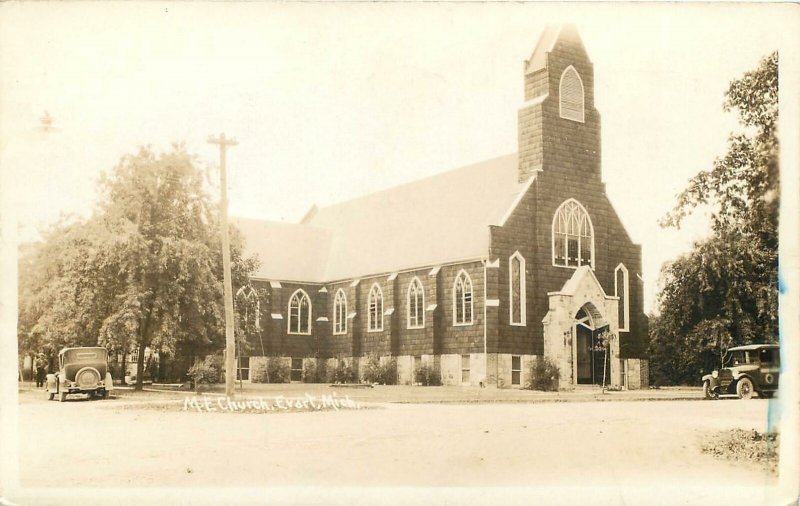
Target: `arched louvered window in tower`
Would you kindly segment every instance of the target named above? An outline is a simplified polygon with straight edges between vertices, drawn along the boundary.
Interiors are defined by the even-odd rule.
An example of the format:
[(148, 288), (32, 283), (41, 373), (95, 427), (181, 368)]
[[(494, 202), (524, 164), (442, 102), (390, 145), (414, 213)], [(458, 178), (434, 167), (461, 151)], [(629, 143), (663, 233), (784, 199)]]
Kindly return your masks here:
[(568, 66), (562, 74), (559, 87), (559, 103), (560, 117), (570, 120), (580, 122), (584, 122), (584, 90), (581, 78), (573, 66)]

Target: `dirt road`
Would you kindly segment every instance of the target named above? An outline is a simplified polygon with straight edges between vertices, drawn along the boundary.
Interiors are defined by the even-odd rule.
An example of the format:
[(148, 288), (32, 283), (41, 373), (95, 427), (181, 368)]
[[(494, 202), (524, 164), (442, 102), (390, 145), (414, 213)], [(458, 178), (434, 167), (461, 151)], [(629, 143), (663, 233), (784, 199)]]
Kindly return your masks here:
[(71, 473), (70, 486), (196, 486), (209, 487), (277, 485), (470, 487), (479, 486), (550, 486), (615, 487), (621, 490), (653, 484), (686, 485), (687, 489), (707, 483), (718, 486), (761, 487), (777, 480), (753, 465), (727, 462), (699, 453), (701, 437), (716, 430), (734, 427), (767, 429), (768, 400), (757, 400), (500, 404), (443, 405), (435, 404), (386, 404), (374, 409), (262, 414), (207, 413), (173, 407), (161, 409), (127, 406), (124, 399), (64, 403), (39, 401), (20, 403), (20, 448), (40, 448), (48, 450), (23, 452), (19, 470), (23, 487), (53, 486), (41, 469), (103, 469), (101, 482), (91, 473)]

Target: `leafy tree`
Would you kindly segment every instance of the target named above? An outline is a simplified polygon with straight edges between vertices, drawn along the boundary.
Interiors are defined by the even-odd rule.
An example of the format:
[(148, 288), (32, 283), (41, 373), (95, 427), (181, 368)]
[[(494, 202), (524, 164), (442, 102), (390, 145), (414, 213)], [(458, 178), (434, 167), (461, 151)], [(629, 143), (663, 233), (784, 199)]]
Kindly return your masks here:
[[(224, 336), (221, 247), (218, 210), (203, 189), (203, 179), (192, 158), (182, 146), (174, 146), (172, 151), (156, 155), (148, 147), (124, 158), (100, 183), (102, 201), (91, 219), (55, 227), (42, 243), (21, 259), (20, 335), (26, 335), (25, 345), (33, 344), (37, 339), (55, 349), (68, 345), (103, 345), (123, 353), (138, 348), (136, 389), (141, 389), (145, 364), (145, 348), (171, 354), (179, 350), (202, 354), (221, 347)], [(256, 266), (256, 259), (242, 259), (241, 238), (233, 231), (231, 253), (234, 286), (243, 285)]]
[(778, 53), (773, 53), (761, 61), (757, 69), (732, 82), (727, 92), (724, 107), (725, 111), (737, 110), (744, 131), (730, 135), (728, 152), (714, 162), (712, 169), (698, 173), (679, 196), (676, 208), (662, 220), (662, 226), (680, 226), (682, 219), (700, 205), (710, 206), (712, 213), (712, 237), (695, 244), (692, 251), (662, 268), (662, 289), (659, 295), (659, 315), (651, 319), (651, 339), (650, 352), (654, 380), (664, 383), (695, 383), (701, 373), (719, 366), (721, 354), (729, 346), (754, 342), (771, 342), (777, 338), (778, 289), (777, 285), (779, 184), (778, 143), (776, 132), (778, 116)]

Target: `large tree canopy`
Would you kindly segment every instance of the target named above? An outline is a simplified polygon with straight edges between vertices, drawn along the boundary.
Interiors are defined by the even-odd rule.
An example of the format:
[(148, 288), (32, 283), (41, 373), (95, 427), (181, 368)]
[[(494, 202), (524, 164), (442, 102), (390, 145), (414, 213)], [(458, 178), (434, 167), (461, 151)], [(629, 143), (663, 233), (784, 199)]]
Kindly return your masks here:
[(712, 236), (694, 245), (692, 252), (663, 267), (659, 300), (659, 315), (651, 318), (651, 339), (650, 352), (654, 380), (664, 383), (696, 383), (701, 374), (719, 366), (720, 356), (728, 346), (756, 342), (774, 342), (777, 338), (778, 209), (779, 203), (778, 143), (776, 133), (778, 114), (778, 53), (773, 53), (762, 60), (757, 69), (732, 82), (726, 94), (724, 110), (737, 110), (743, 130), (730, 136), (728, 152), (714, 162), (712, 169), (698, 173), (679, 196), (676, 208), (661, 221), (663, 226), (680, 226), (682, 219), (700, 205), (710, 206), (712, 219)]
[[(192, 158), (181, 146), (159, 156), (146, 147), (134, 155), (126, 156), (100, 183), (102, 201), (90, 219), (54, 226), (41, 243), (22, 249), (20, 263), (20, 343), (29, 348), (45, 346), (55, 349), (68, 345), (103, 345), (122, 352), (138, 348), (137, 389), (142, 385), (145, 347), (170, 353), (180, 349), (201, 353), (218, 348), (224, 337), (221, 246), (218, 209), (203, 190), (203, 179)], [(234, 232), (231, 251), (234, 285), (244, 285), (257, 260), (241, 258), (241, 241)]]

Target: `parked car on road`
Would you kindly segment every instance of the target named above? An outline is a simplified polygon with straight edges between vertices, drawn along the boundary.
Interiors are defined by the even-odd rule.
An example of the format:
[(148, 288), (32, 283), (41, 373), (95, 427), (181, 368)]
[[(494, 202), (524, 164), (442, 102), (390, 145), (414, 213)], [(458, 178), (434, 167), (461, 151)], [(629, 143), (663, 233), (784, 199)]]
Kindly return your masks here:
[(779, 381), (780, 357), (778, 344), (754, 344), (730, 348), (725, 355), (722, 368), (702, 377), (704, 396), (709, 399), (716, 399), (723, 395), (735, 395), (742, 399), (750, 399), (755, 391), (762, 397), (771, 398), (778, 389)]
[(112, 377), (108, 369), (107, 357), (108, 353), (104, 347), (78, 347), (62, 349), (59, 353), (59, 369), (57, 373), (47, 375), (46, 386), (49, 401), (57, 395), (60, 402), (65, 401), (68, 394), (85, 394), (107, 398), (113, 388)]

